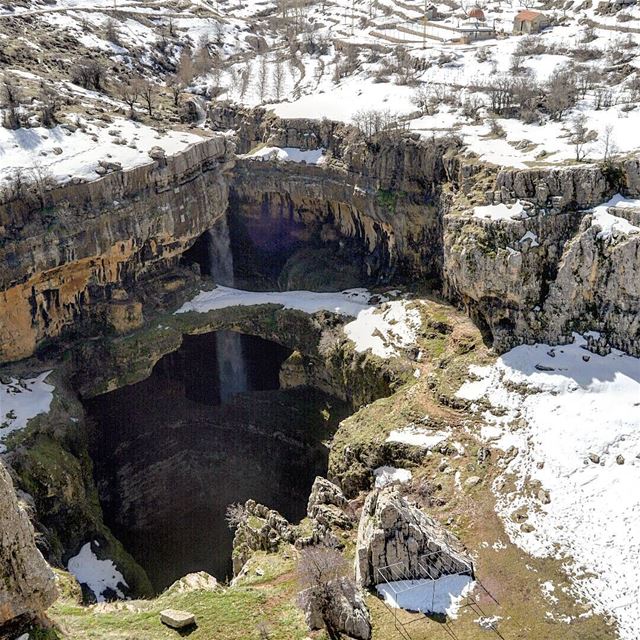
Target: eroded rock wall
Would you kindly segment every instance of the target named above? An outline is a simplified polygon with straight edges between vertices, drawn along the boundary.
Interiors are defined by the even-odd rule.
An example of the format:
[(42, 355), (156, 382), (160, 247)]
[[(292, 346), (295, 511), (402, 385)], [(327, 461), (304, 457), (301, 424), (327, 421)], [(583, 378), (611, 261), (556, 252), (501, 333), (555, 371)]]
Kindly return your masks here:
[(233, 154), (233, 144), (223, 137), (215, 137), (191, 147), (182, 154), (124, 172), (112, 173), (94, 182), (63, 186), (48, 194), (45, 209), (31, 210), (21, 201), (0, 207), (0, 362), (30, 356), (43, 339), (57, 337), (72, 325), (93, 320), (102, 330), (127, 331), (143, 323), (140, 305), (130, 300), (126, 289), (146, 274), (165, 269), (177, 260), (196, 238), (213, 224), (226, 211), (228, 186), (223, 174)]
[(460, 142), (452, 138), (425, 140), (415, 136), (396, 133), (370, 140), (361, 135), (354, 127), (340, 123), (305, 119), (280, 119), (260, 109), (248, 110), (220, 106), (213, 109), (210, 115), (216, 129), (237, 131), (239, 150), (244, 153), (259, 145), (325, 150), (326, 162), (320, 166), (292, 163), (282, 164), (241, 159), (235, 167), (233, 185), (240, 213), (259, 238), (279, 224), (307, 242), (353, 239), (363, 251), (361, 258), (351, 250), (352, 261), (362, 261), (362, 277), (383, 280), (392, 275), (435, 279), (439, 277), (442, 261), (442, 239), (439, 192), (452, 170)]
[[(560, 343), (570, 340), (573, 331), (596, 330), (604, 332), (610, 345), (640, 355), (640, 291), (636, 275), (640, 269), (640, 234), (602, 233), (601, 227), (593, 224), (592, 208), (605, 202), (619, 190), (634, 198), (639, 192), (638, 163), (629, 161), (615, 171), (593, 166), (527, 170), (505, 170), (498, 172), (492, 185), (484, 191), (461, 191), (453, 197), (451, 206), (444, 218), (443, 288), (446, 297), (463, 305), (469, 314), (490, 330), (497, 350), (503, 351), (525, 341)], [(525, 205), (524, 214), (517, 219), (489, 220), (472, 215), (475, 204), (515, 202)], [(614, 214), (627, 216), (631, 224), (637, 224), (640, 214), (631, 208)]]

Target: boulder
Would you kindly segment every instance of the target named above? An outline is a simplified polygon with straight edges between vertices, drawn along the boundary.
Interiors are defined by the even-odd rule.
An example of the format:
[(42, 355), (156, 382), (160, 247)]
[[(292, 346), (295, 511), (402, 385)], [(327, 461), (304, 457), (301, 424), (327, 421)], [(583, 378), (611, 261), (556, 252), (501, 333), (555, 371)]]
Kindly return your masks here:
[(395, 487), (388, 487), (381, 489), (375, 489), (368, 495), (363, 508), (358, 530), (356, 553), (356, 579), (363, 588), (387, 581), (399, 580), (404, 576), (414, 578), (437, 578), (443, 575), (459, 573), (473, 575), (472, 561), (460, 542), (440, 524), (403, 498)]
[(163, 167), (167, 165), (166, 158), (166, 153), (164, 149), (158, 146), (152, 147), (148, 153), (149, 157), (155, 161), (159, 166)]
[(54, 574), (35, 545), (33, 528), (25, 511), (21, 508), (8, 472), (0, 461), (0, 577), (0, 626), (19, 616), (38, 617), (55, 601), (57, 594)]
[[(364, 601), (362, 594), (348, 578), (342, 578), (328, 583), (332, 593), (331, 609), (328, 614), (330, 618), (329, 623), (337, 631), (359, 640), (369, 640), (372, 633), (370, 615)], [(299, 603), (304, 612), (306, 622), (311, 630), (326, 628), (321, 609), (322, 596), (315, 588), (311, 587), (301, 592), (299, 596)]]
[(167, 609), (160, 612), (160, 616), (161, 622), (170, 627), (176, 629), (182, 629), (196, 624), (196, 619), (194, 614), (184, 611), (169, 609)]
[(187, 593), (195, 591), (214, 591), (219, 587), (217, 579), (204, 571), (200, 571), (193, 573), (187, 574), (173, 583), (168, 589), (168, 593)]

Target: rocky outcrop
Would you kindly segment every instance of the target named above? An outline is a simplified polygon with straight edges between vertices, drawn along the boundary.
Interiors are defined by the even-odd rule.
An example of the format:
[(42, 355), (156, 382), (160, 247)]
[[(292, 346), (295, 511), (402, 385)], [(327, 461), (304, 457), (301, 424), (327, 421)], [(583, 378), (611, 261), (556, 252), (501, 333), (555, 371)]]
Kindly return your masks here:
[(182, 253), (225, 212), (227, 205), (227, 182), (223, 176), (232, 157), (233, 145), (225, 137), (214, 137), (193, 146), (181, 154), (127, 171), (111, 173), (94, 182), (66, 185), (47, 193), (44, 207), (31, 210), (26, 202), (16, 201), (0, 206), (0, 333), (0, 362), (26, 357), (46, 338), (56, 337), (72, 327), (77, 330), (81, 324), (94, 322), (101, 331), (127, 331), (142, 323), (140, 307), (129, 301), (128, 289), (147, 274), (166, 269), (177, 261)]
[(323, 629), (329, 624), (333, 630), (359, 640), (369, 640), (372, 631), (370, 615), (360, 591), (346, 577), (332, 582), (326, 587), (331, 590), (331, 606), (328, 611), (328, 620), (323, 616), (322, 603), (322, 597), (317, 588), (309, 588), (299, 593), (299, 603), (304, 612), (306, 622), (311, 630)]
[(278, 512), (263, 505), (257, 503), (253, 500), (249, 500), (245, 503), (243, 518), (238, 524), (234, 535), (232, 559), (234, 576), (237, 576), (254, 551), (260, 550), (274, 553), (282, 543), (294, 544), (299, 535), (297, 528), (293, 526)]
[(314, 482), (308, 502), (307, 515), (310, 519), (319, 525), (329, 530), (333, 528), (344, 529), (351, 529), (353, 526), (353, 517), (347, 512), (348, 506), (348, 502), (340, 488), (325, 478), (317, 477)]
[(0, 461), (0, 574), (3, 578), (0, 582), (0, 636), (2, 636), (2, 625), (19, 616), (38, 617), (54, 602), (57, 596), (54, 574), (36, 547), (34, 540), (34, 531), (27, 515), (20, 506), (9, 474)]
[(371, 586), (382, 582), (412, 578), (428, 578), (435, 579), (443, 575), (457, 573), (473, 575), (473, 567), (471, 559), (458, 540), (438, 523), (416, 507), (410, 505), (393, 487), (371, 491), (366, 499), (359, 524), (356, 551), (356, 579), (361, 586)]

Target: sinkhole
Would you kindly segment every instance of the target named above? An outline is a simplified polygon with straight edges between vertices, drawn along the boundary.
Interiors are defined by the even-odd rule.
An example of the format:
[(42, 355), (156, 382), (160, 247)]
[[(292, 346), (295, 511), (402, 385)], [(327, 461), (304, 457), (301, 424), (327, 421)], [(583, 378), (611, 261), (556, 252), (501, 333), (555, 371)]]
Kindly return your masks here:
[(329, 449), (324, 444), (347, 413), (347, 407), (338, 399), (311, 388), (280, 388), (280, 369), (292, 351), (272, 342), (248, 335), (236, 334), (245, 378), (243, 388), (226, 394), (224, 375), (217, 363), (228, 332), (186, 335), (179, 350), (162, 357), (146, 380), (85, 401), (90, 423), (90, 449), (94, 464), (94, 474), (106, 523), (148, 575), (157, 592), (189, 572), (204, 570), (222, 580), (231, 576), (232, 533), (224, 520), (227, 505), (251, 498), (281, 512), (289, 520), (295, 522), (304, 517), (310, 488), (316, 475), (326, 475)]

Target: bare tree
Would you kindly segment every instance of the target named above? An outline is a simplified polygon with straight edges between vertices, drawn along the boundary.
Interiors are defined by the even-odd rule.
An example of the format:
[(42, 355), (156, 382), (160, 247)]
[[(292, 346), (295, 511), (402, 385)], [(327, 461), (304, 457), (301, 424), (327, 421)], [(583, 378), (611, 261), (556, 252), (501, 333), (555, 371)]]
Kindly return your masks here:
[(52, 176), (50, 171), (47, 167), (43, 167), (40, 163), (35, 161), (31, 170), (31, 180), (35, 197), (40, 208), (44, 208), (46, 201), (46, 194), (55, 184), (55, 180)]
[(279, 102), (281, 100), (284, 88), (284, 82), (285, 78), (284, 73), (284, 66), (282, 61), (278, 60), (275, 64), (273, 74), (273, 87), (275, 100)]
[(618, 152), (618, 148), (613, 135), (613, 125), (607, 125), (605, 128), (603, 137), (601, 142), (603, 155), (603, 160), (605, 163), (609, 163), (614, 155)]
[(586, 125), (586, 118), (583, 113), (575, 118), (572, 124), (572, 129), (570, 137), (570, 141), (574, 148), (576, 161), (580, 162), (584, 160), (586, 156), (586, 145), (591, 142), (595, 141), (597, 138), (597, 134), (594, 130), (589, 130)]
[(268, 63), (266, 55), (261, 56), (258, 79), (258, 90), (261, 103), (265, 100), (268, 86)]
[(394, 131), (399, 129), (398, 118), (388, 110), (382, 110), (372, 109), (370, 110), (359, 110), (353, 115), (352, 120), (355, 126), (363, 133), (366, 138), (370, 140), (375, 136), (383, 132)]
[(177, 74), (172, 74), (167, 77), (166, 82), (167, 86), (170, 90), (174, 106), (177, 107), (179, 102), (179, 98), (184, 88), (184, 84), (180, 80)]
[(72, 74), (72, 81), (88, 89), (92, 88), (98, 91), (102, 90), (106, 73), (104, 68), (101, 63), (96, 60), (89, 58), (82, 58), (74, 67)]
[(561, 69), (553, 73), (547, 84), (545, 94), (545, 103), (548, 111), (552, 118), (556, 120), (562, 120), (563, 115), (572, 107), (576, 104), (578, 91), (575, 74), (570, 71)]
[(136, 117), (135, 106), (140, 95), (141, 87), (140, 81), (136, 78), (132, 78), (118, 85), (118, 93), (123, 102), (129, 107), (129, 117), (134, 121)]
[(209, 71), (211, 67), (211, 54), (209, 48), (209, 40), (207, 35), (203, 34), (199, 41), (194, 55), (193, 64), (194, 74), (195, 76), (206, 75)]
[(344, 578), (347, 566), (344, 557), (336, 549), (320, 545), (305, 548), (301, 551), (297, 569), (298, 580), (304, 591), (305, 597), (311, 599), (314, 607), (321, 616), (329, 637), (333, 639), (341, 637), (339, 631), (335, 626), (334, 615), (344, 588), (356, 588), (351, 581)]
[(244, 100), (247, 93), (250, 85), (252, 68), (250, 62), (247, 62), (244, 67), (240, 74), (239, 85), (239, 96), (240, 100)]
[(141, 97), (145, 104), (149, 117), (153, 117), (153, 108), (158, 90), (157, 85), (149, 80), (145, 79), (140, 82), (139, 88)]
[(178, 66), (177, 77), (184, 87), (188, 87), (192, 83), (194, 76), (194, 71), (193, 64), (190, 52), (185, 48), (182, 52)]
[(120, 46), (121, 42), (119, 30), (116, 21), (112, 18), (108, 18), (105, 27), (105, 36), (106, 40), (116, 45)]

